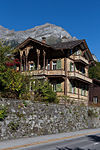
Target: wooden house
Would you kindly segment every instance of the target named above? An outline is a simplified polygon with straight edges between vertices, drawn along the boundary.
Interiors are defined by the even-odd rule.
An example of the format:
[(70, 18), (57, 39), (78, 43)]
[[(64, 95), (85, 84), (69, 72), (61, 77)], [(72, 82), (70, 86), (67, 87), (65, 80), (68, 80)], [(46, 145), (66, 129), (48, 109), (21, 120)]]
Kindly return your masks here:
[(20, 70), (23, 74), (28, 75), (37, 79), (45, 80), (49, 80), (49, 81), (52, 85), (53, 90), (56, 92), (58, 96), (64, 95), (69, 96), (69, 97), (77, 102), (82, 102), (86, 104), (88, 104), (89, 96), (89, 87), (92, 83), (92, 78), (91, 80), (88, 76), (88, 71), (89, 65), (93, 63), (93, 58), (85, 40), (78, 40), (66, 42), (61, 42), (57, 44), (51, 46), (46, 44), (45, 41), (45, 37), (41, 42), (36, 40), (29, 37), (28, 39), (27, 39), (18, 46), (17, 49), (19, 49), (18, 54), (17, 52), (16, 57), (20, 59), (20, 66), (16, 68), (18, 69), (16, 70)]

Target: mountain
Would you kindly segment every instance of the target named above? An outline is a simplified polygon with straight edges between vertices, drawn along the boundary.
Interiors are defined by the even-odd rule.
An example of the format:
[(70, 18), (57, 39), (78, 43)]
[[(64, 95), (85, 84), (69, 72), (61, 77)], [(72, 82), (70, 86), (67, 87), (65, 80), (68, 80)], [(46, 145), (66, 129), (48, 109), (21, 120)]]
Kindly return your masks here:
[(17, 46), (18, 44), (22, 42), (29, 37), (31, 37), (37, 40), (41, 41), (42, 37), (45, 37), (46, 39), (47, 44), (51, 44), (49, 45), (55, 44), (63, 39), (63, 41), (77, 40), (76, 39), (76, 37), (73, 37), (66, 31), (61, 27), (57, 26), (53, 24), (46, 23), (46, 24), (38, 26), (35, 27), (24, 31), (18, 31), (10, 30), (6, 28), (5, 28), (2, 26), (0, 26), (0, 39), (1, 39), (6, 42), (4, 43), (7, 45), (11, 45), (13, 47)]

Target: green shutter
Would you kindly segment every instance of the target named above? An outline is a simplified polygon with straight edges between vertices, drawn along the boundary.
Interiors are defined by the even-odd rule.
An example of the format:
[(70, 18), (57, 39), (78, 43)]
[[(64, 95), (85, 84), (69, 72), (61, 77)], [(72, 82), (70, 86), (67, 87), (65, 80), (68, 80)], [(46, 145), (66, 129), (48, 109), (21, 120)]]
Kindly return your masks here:
[(76, 87), (74, 87), (74, 92), (76, 95)]
[(61, 92), (61, 90), (62, 92), (61, 83), (57, 84), (56, 83), (57, 92)]
[(70, 82), (70, 91), (72, 94), (72, 84)]
[(61, 69), (61, 60), (59, 60), (61, 59), (57, 60), (57, 69)]

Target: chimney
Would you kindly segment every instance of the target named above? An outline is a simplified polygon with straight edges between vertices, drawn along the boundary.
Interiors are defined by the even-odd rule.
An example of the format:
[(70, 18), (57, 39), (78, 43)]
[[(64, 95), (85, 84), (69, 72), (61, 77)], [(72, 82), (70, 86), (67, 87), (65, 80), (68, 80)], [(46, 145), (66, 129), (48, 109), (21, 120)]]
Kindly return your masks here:
[(68, 40), (69, 39), (65, 36), (62, 37), (62, 42), (67, 42)]
[(42, 43), (44, 43), (45, 45), (46, 41), (46, 37), (42, 37)]

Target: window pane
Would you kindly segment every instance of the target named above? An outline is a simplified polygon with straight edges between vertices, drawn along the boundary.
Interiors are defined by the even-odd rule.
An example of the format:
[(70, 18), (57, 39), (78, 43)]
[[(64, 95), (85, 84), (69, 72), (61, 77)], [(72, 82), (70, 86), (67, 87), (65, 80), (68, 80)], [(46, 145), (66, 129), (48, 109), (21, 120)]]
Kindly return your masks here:
[(93, 97), (93, 103), (96, 104), (98, 103), (98, 97)]
[(56, 65), (57, 67), (57, 62), (55, 61), (54, 60), (52, 66), (53, 64), (53, 70), (56, 70), (57, 69)]

